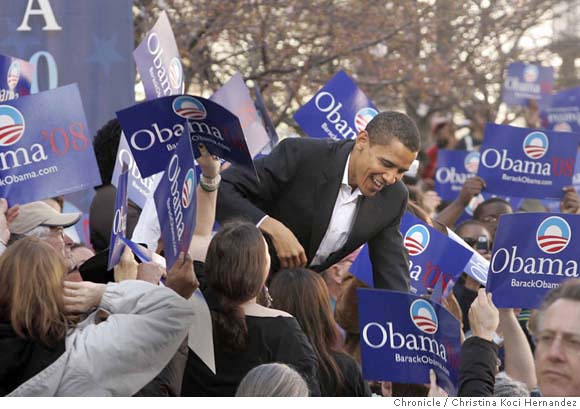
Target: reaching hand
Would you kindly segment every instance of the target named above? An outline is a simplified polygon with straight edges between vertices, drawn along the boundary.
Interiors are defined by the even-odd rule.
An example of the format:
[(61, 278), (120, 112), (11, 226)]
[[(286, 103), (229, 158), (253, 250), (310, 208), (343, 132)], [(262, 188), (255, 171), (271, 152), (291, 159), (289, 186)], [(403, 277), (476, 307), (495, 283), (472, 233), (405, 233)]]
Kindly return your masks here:
[(280, 268), (286, 268), (303, 267), (306, 265), (307, 259), (304, 249), (292, 231), (287, 228), (284, 224), (273, 218), (267, 217), (260, 226), (260, 228), (271, 236), (277, 255), (280, 261)]
[(427, 212), (430, 216), (435, 214), (436, 210), (441, 203), (441, 197), (434, 191), (430, 190), (423, 193), (423, 204), (427, 211)]
[(125, 246), (122, 253), (119, 264), (114, 267), (114, 277), (116, 282), (120, 282), (126, 280), (133, 280), (137, 279), (138, 271), (138, 264), (136, 260), (135, 262), (134, 256), (131, 250), (128, 246)]
[(176, 262), (167, 274), (166, 282), (166, 286), (170, 288), (183, 297), (189, 299), (195, 290), (199, 287), (199, 283), (195, 274), (191, 257), (187, 253), (181, 252)]
[(94, 283), (86, 281), (82, 282), (78, 282), (64, 281), (64, 308), (66, 313), (73, 315), (83, 314), (100, 305), (102, 297), (107, 285)]
[(19, 206), (17, 205), (9, 209), (6, 199), (2, 198), (0, 200), (0, 242), (6, 246), (10, 238), (11, 233), (9, 229), (9, 224), (17, 218), (19, 210)]
[(428, 397), (448, 397), (448, 393), (445, 390), (438, 386), (436, 382), (437, 380), (435, 372), (433, 369), (430, 369), (429, 372), (430, 381)]
[(492, 342), (494, 333), (497, 329), (499, 324), (499, 314), (498, 310), (493, 303), (491, 293), (486, 294), (485, 289), (482, 288), (478, 290), (477, 297), (472, 304), (468, 312), (470, 326), (474, 335)]
[(157, 286), (162, 277), (166, 276), (166, 270), (160, 265), (154, 262), (146, 262), (138, 265), (137, 272), (137, 279), (151, 283)]
[(203, 175), (208, 178), (213, 178), (217, 176), (220, 172), (220, 160), (215, 156), (210, 154), (207, 149), (203, 144), (198, 144), (198, 148), (202, 156), (196, 159), (201, 168)]
[(563, 198), (560, 202), (560, 211), (563, 213), (573, 214), (577, 214), (580, 209), (580, 199), (577, 192), (573, 186), (567, 186), (563, 188), (564, 194)]
[(458, 201), (465, 207), (469, 204), (472, 198), (480, 193), (485, 186), (485, 182), (482, 178), (478, 176), (473, 176), (475, 177), (468, 178), (463, 185), (458, 197), (456, 200)]

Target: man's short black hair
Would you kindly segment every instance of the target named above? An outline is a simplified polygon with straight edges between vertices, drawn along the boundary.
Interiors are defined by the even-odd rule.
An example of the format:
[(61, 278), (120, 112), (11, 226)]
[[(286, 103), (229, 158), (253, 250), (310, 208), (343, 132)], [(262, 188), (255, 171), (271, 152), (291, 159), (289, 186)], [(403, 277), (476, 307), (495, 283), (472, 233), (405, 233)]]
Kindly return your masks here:
[(503, 199), (499, 197), (493, 197), (491, 198), (486, 200), (478, 205), (474, 212), (473, 217), (473, 219), (477, 220), (481, 220), (481, 214), (483, 213), (483, 209), (487, 206), (491, 204), (498, 203), (503, 204), (507, 206), (511, 209), (513, 210), (513, 209), (510, 203), (504, 199)]
[(119, 122), (116, 118), (111, 120), (100, 129), (99, 130), (93, 140), (93, 146), (99, 170), (103, 185), (111, 184), (111, 181), (115, 164), (117, 152), (121, 136), (122, 130)]
[(415, 123), (410, 117), (403, 113), (392, 111), (386, 111), (378, 114), (369, 122), (366, 128), (371, 144), (377, 144), (384, 145), (389, 143), (392, 139), (396, 138), (408, 149), (413, 152), (418, 152), (420, 149), (420, 133)]

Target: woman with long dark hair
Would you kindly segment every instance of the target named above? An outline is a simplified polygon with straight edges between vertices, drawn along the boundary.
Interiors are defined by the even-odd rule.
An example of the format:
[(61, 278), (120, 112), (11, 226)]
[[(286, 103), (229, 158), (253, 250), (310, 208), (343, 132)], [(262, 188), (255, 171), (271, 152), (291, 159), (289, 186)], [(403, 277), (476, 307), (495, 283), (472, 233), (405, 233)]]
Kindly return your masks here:
[(204, 265), (206, 283), (204, 294), (211, 310), (216, 373), (212, 372), (194, 352), (190, 350), (182, 387), (182, 396), (234, 396), (239, 383), (252, 368), (265, 363), (279, 362), (289, 364), (302, 375), (309, 386), (311, 395), (319, 395), (316, 357), (309, 342), (296, 320), (286, 312), (263, 307), (255, 301), (263, 290), (270, 267), (270, 259), (266, 242), (258, 228), (248, 222), (232, 222), (222, 226), (210, 243)]
[(310, 341), (320, 364), (319, 377), (322, 396), (371, 396), (367, 383), (363, 381), (361, 371), (356, 361), (342, 351), (340, 335), (335, 321), (332, 314), (328, 290), (324, 281), (321, 276), (311, 270), (302, 268), (279, 271), (273, 279), (270, 285), (270, 291), (274, 306), (290, 313), (297, 319)]

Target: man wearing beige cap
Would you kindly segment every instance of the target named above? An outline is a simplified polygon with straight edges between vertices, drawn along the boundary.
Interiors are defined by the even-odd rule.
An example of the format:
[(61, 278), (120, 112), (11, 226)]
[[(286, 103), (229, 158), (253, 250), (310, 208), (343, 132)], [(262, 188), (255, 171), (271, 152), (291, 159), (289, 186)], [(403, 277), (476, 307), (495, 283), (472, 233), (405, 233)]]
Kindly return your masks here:
[(73, 241), (64, 233), (63, 229), (73, 225), (79, 221), (82, 215), (80, 212), (70, 213), (59, 213), (52, 206), (40, 201), (20, 205), (17, 210), (17, 216), (12, 220), (8, 221), (9, 238), (8, 245), (25, 236), (35, 236), (43, 239), (64, 257), (66, 263), (68, 268), (72, 269), (74, 263), (72, 256), (71, 248)]

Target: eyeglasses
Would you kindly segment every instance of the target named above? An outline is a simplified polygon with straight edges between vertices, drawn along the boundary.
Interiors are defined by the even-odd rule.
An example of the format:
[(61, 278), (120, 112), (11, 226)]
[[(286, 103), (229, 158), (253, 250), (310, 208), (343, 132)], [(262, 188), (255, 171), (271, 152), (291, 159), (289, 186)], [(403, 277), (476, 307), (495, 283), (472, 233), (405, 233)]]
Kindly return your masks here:
[(577, 335), (569, 333), (556, 333), (552, 331), (544, 331), (533, 337), (535, 341), (538, 346), (550, 348), (554, 341), (559, 337), (562, 347), (566, 350), (572, 352), (580, 352), (580, 335)]
[(64, 239), (65, 236), (63, 227), (51, 227), (50, 230), (50, 232), (48, 236), (50, 236)]

